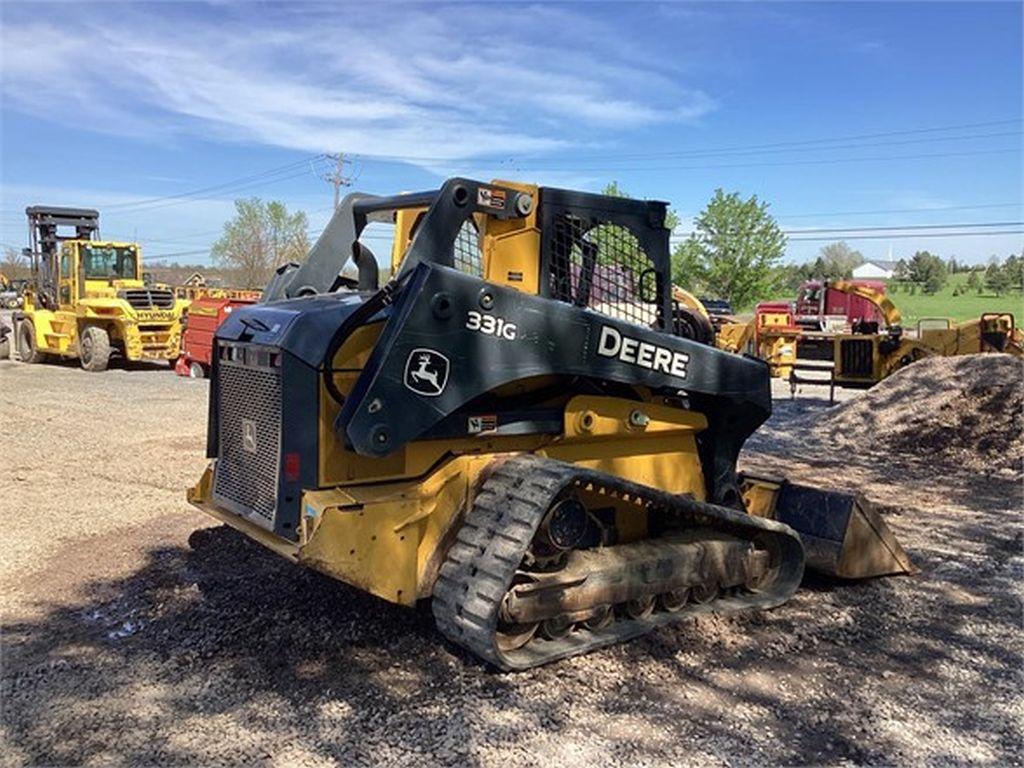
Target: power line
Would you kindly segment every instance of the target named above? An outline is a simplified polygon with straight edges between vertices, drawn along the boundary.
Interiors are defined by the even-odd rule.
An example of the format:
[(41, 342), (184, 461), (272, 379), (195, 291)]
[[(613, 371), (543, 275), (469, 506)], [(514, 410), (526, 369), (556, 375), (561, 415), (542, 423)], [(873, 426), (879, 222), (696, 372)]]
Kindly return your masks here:
[(357, 177), (345, 172), (345, 167), (346, 163), (352, 166), (352, 160), (343, 153), (323, 155), (324, 159), (334, 161), (334, 166), (328, 171), (320, 176), (321, 178), (331, 184), (333, 188), (333, 210), (336, 210), (340, 201), (340, 190), (342, 186), (349, 187)]
[(703, 170), (826, 165), (850, 163), (881, 162), (975, 156), (999, 154), (1021, 153), (1021, 146), (1012, 148), (903, 155), (833, 158), (825, 158), (805, 160), (773, 161), (725, 164), (721, 163), (698, 165), (666, 165), (635, 167), (584, 167), (580, 166), (568, 167), (535, 166), (531, 167), (476, 167), (475, 170), (485, 172), (534, 172), (557, 171), (614, 173), (619, 172), (639, 172), (677, 170)]
[[(282, 182), (306, 176), (309, 174), (309, 170), (305, 169), (298, 172), (261, 179), (242, 185), (226, 186), (217, 191), (235, 193)], [(195, 201), (196, 197), (178, 197), (180, 198), (160, 203), (128, 209), (123, 208), (115, 211), (116, 214), (146, 212)]]
[(231, 186), (256, 180), (269, 175), (273, 175), (292, 170), (304, 165), (311, 159), (315, 159), (318, 155), (265, 170), (257, 173), (212, 185), (191, 190), (185, 192), (122, 203), (116, 203), (105, 206), (106, 209), (112, 209), (131, 208), (183, 197), (192, 196), (218, 190), (226, 186)]
[[(193, 198), (185, 196), (200, 192), (196, 191), (192, 193), (183, 193), (179, 195), (166, 198), (166, 202), (146, 205), (141, 205), (131, 208), (123, 207), (112, 211), (117, 215), (147, 212), (185, 203), (193, 202)], [(221, 185), (219, 191), (227, 191), (236, 192), (277, 183), (305, 176), (309, 173), (308, 168), (297, 173), (293, 173), (281, 176), (269, 177), (236, 187), (234, 183)], [(101, 213), (109, 211), (112, 206), (103, 206)]]
[(922, 213), (958, 210), (972, 210), (1014, 207), (1020, 208), (1024, 206), (1024, 202), (1017, 201), (1009, 203), (935, 207), (894, 209), (884, 209), (853, 211), (807, 213), (797, 214), (773, 214), (778, 218), (782, 219), (861, 215), (874, 215), (898, 213)]
[[(212, 192), (221, 191), (238, 186), (248, 187), (265, 179), (269, 179), (307, 165), (309, 161), (317, 158), (322, 155), (315, 155), (288, 164), (232, 180), (171, 195), (163, 196), (117, 204), (104, 205), (104, 210), (114, 210), (120, 212), (163, 207), (160, 203), (168, 203), (174, 201), (180, 201), (200, 195)], [(303, 173), (272, 179), (279, 181), (305, 174), (305, 170)]]
[[(882, 237), (889, 236), (882, 233), (893, 232), (908, 232), (907, 237), (917, 236), (915, 233), (926, 230), (947, 230), (958, 229), (963, 231), (955, 234), (971, 234), (970, 230), (976, 229), (1003, 228), (1024, 226), (1024, 221), (1004, 221), (1000, 222), (966, 222), (947, 224), (916, 224), (890, 225), (863, 227), (831, 228), (779, 229), (790, 241), (800, 239), (802, 235), (818, 234), (877, 233)], [(677, 241), (686, 240), (698, 233), (692, 232), (688, 234), (670, 235), (670, 240)], [(854, 234), (849, 237), (843, 237), (815, 238), (832, 240), (841, 239), (857, 239)], [(984, 230), (975, 234), (988, 234)], [(731, 236), (740, 237), (739, 233)]]
[[(619, 154), (589, 157), (585, 156), (563, 162), (571, 162), (596, 158), (615, 162), (633, 160), (652, 160), (662, 158), (679, 158), (732, 157), (756, 155), (819, 152), (829, 152), (845, 149), (880, 148), (930, 143), (938, 143), (956, 141), (972, 141), (1023, 135), (1021, 130), (961, 136), (927, 137), (897, 141), (865, 143), (835, 144), (828, 146), (804, 146), (785, 148), (749, 149), (694, 150), (651, 153)], [(475, 165), (475, 161), (471, 157), (459, 160), (435, 160), (431, 162), (440, 163)], [(385, 164), (409, 164), (409, 160), (399, 160), (368, 158), (369, 161)], [(505, 166), (499, 166), (498, 170), (511, 170), (519, 167), (519, 163), (510, 159)], [(546, 167), (552, 170), (573, 170), (572, 166), (559, 166), (551, 165)]]
[[(631, 153), (614, 155), (621, 159), (634, 159), (673, 156), (684, 156), (688, 154), (718, 154), (758, 150), (772, 150), (785, 147), (804, 147), (819, 144), (832, 144), (839, 142), (912, 135), (926, 133), (984, 128), (1014, 124), (1021, 124), (1024, 120), (1017, 118), (975, 123), (928, 127), (915, 129), (848, 135), (835, 137), (785, 141), (760, 144), (742, 145), (699, 150), (680, 150), (651, 153)], [(396, 155), (367, 153), (357, 155), (362, 159), (375, 161), (418, 162), (469, 163), (473, 162), (472, 158), (434, 157), (418, 155)], [(960, 140), (970, 138), (983, 138), (984, 136), (975, 137), (938, 137), (927, 141)], [(604, 159), (609, 157), (608, 152), (592, 156)], [(588, 159), (584, 154), (577, 159)], [(1018, 130), (1005, 135), (1018, 134)]]
[(961, 223), (951, 224), (888, 225), (884, 226), (824, 228), (816, 228), (789, 230), (783, 231), (794, 234), (860, 232), (941, 229), (1001, 227), (1024, 226), (1024, 221), (1006, 222)]
[[(895, 239), (924, 238), (941, 238), (975, 236), (988, 236), (1014, 234), (1024, 234), (1024, 229), (998, 230), (954, 232), (920, 233), (905, 233), (856, 235), (843, 239), (854, 240)], [(787, 242), (815, 242), (832, 241), (836, 238), (822, 237), (790, 237)]]

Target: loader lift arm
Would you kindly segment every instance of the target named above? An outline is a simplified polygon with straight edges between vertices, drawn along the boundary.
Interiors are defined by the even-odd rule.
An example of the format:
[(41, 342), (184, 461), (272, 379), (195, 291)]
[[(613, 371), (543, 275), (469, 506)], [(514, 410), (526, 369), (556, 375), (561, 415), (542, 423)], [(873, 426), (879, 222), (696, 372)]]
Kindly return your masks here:
[(278, 300), (334, 292), (342, 283), (341, 273), (350, 257), (358, 268), (359, 276), (355, 289), (372, 292), (378, 288), (379, 267), (373, 253), (358, 239), (369, 222), (392, 222), (396, 210), (426, 208), (426, 214), (417, 231), (423, 234), (415, 239), (416, 249), (411, 249), (397, 277), (404, 278), (419, 261), (437, 257), (424, 254), (441, 254), (441, 263), (451, 267), (452, 242), (459, 232), (446, 225), (454, 219), (465, 220), (467, 210), (504, 219), (525, 216), (534, 204), (529, 195), (509, 190), (500, 203), (480, 201), (495, 199), (479, 197), (479, 183), (457, 178), (449, 180), (440, 190), (385, 196), (351, 193), (343, 199), (301, 265), (290, 263), (279, 267), (260, 300), (264, 303)]

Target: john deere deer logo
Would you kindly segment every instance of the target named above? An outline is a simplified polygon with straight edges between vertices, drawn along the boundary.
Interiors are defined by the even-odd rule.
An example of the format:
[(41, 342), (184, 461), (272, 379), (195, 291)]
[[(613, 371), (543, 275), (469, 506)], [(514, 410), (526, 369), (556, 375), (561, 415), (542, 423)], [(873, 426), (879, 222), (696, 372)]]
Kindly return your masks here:
[(257, 431), (255, 421), (247, 419), (242, 419), (242, 444), (243, 450), (252, 453), (257, 453)]
[(444, 391), (448, 378), (450, 365), (448, 360), (443, 354), (430, 349), (418, 348), (411, 351), (407, 360), (405, 371), (405, 384), (410, 390), (425, 396), (438, 396)]

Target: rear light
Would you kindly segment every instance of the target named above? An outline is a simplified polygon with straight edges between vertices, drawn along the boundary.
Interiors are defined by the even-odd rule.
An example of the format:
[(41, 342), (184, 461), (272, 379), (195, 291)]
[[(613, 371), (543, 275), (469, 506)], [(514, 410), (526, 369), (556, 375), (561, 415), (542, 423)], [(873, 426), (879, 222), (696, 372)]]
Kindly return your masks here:
[(288, 482), (295, 482), (299, 480), (300, 474), (300, 454), (297, 452), (284, 453), (284, 479)]

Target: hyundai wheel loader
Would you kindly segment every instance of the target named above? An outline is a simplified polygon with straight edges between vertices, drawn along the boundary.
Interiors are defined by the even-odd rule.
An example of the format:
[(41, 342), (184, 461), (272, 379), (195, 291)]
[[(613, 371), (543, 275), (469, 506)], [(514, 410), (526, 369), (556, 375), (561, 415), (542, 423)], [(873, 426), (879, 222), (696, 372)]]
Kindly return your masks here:
[[(880, 518), (861, 497), (737, 473), (736, 459), (745, 441), (772, 412), (767, 365), (686, 337), (685, 307), (673, 303), (665, 204), (510, 183), (454, 178), (435, 191), (390, 196), (348, 195), (303, 263), (280, 267), (258, 304), (233, 312), (217, 331), (212, 362), (207, 453), (213, 461), (188, 496), (192, 504), (285, 557), (400, 605), (430, 600), (439, 632), (501, 670), (520, 670), (617, 643), (698, 613), (759, 610), (781, 605), (796, 591), (806, 566), (847, 578), (906, 572), (913, 566)], [(378, 286), (379, 265), (365, 234), (373, 222), (395, 225), (391, 278)]]

